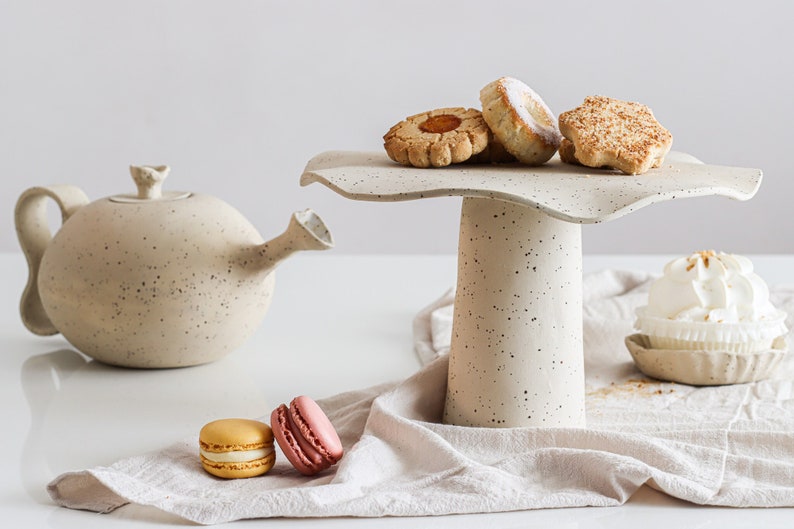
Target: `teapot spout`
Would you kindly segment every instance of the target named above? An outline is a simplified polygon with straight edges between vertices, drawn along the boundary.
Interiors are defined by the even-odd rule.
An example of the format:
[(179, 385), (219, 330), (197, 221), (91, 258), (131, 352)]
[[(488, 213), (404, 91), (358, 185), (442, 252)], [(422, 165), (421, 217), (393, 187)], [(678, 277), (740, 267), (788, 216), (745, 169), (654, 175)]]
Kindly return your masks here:
[(287, 228), (282, 234), (256, 248), (261, 259), (260, 266), (265, 269), (272, 269), (280, 262), (296, 252), (304, 250), (325, 250), (333, 247), (334, 243), (330, 232), (320, 217), (310, 209), (293, 213)]

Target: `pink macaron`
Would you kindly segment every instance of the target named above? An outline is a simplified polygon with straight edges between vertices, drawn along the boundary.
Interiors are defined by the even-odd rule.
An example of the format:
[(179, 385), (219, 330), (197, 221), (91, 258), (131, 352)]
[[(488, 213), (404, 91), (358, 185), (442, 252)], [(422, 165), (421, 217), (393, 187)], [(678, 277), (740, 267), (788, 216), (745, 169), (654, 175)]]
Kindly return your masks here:
[(305, 475), (313, 475), (337, 463), (343, 455), (343, 446), (336, 431), (328, 418), (318, 405), (308, 396), (299, 396), (292, 400), (289, 407), (282, 404), (271, 413), (271, 425), (275, 439), (286, 457), (298, 471)]

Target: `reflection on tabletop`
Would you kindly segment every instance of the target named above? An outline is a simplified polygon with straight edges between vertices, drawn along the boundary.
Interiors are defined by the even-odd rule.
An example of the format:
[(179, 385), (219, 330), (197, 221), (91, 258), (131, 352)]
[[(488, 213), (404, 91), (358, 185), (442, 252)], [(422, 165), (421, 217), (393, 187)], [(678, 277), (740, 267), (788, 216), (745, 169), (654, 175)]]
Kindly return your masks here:
[[(21, 382), (30, 410), (31, 418), (20, 464), (21, 480), (30, 496), (38, 502), (51, 504), (45, 485), (55, 476), (63, 472), (110, 464), (121, 458), (161, 449), (189, 435), (196, 435), (203, 424), (219, 417), (257, 417), (265, 414), (269, 408), (248, 369), (232, 356), (211, 364), (187, 368), (164, 370), (138, 370), (113, 367), (89, 359), (74, 350), (65, 348), (27, 358), (21, 369)], [(183, 432), (183, 436), (171, 437), (174, 431)]]

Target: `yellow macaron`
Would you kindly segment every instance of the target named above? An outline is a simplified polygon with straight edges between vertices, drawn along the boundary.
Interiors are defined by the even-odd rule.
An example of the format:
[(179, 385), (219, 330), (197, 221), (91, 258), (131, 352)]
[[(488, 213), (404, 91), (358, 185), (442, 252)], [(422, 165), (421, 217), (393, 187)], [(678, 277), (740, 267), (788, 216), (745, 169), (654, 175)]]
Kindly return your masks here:
[(204, 469), (210, 474), (227, 479), (252, 477), (266, 473), (273, 467), (275, 460), (272, 430), (266, 423), (248, 419), (232, 418), (218, 420), (208, 423), (201, 429), (199, 437), (200, 457)]

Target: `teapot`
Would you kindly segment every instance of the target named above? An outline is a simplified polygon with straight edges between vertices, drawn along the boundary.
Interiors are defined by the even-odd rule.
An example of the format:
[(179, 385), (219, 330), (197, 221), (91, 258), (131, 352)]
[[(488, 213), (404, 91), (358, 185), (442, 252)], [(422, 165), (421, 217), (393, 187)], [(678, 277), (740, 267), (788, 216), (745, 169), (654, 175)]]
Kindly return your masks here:
[[(217, 197), (189, 192), (163, 191), (162, 184), (170, 170), (168, 166), (130, 166), (130, 171), (137, 188), (137, 194), (120, 194), (90, 202), (83, 191), (72, 185), (34, 187), (22, 192), (15, 209), (16, 233), (30, 269), (20, 304), (21, 320), (34, 335), (62, 334), (75, 348), (92, 358), (113, 365), (140, 368), (170, 368), (207, 363), (223, 357), (245, 341), (258, 328), (271, 302), (275, 280), (274, 270), (278, 263), (298, 250), (323, 250), (333, 247), (332, 236), (319, 216), (309, 209), (293, 214), (285, 232), (266, 243), (252, 225), (235, 209)], [(61, 211), (62, 223), (54, 236), (50, 230), (46, 212), (47, 199), (53, 199)]]

